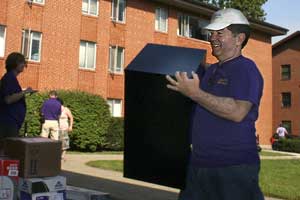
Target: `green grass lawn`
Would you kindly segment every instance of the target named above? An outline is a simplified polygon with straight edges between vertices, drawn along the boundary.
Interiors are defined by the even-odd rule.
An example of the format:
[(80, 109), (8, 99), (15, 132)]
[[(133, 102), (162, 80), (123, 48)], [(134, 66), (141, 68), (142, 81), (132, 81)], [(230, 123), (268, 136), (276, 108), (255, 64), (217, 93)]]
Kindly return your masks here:
[(289, 200), (300, 200), (300, 160), (262, 160), (261, 162), (260, 185), (265, 195), (268, 196), (277, 197)]
[(121, 160), (97, 160), (95, 161), (90, 161), (86, 163), (89, 166), (98, 168), (111, 170), (116, 171), (122, 172), (123, 170), (123, 161)]
[[(300, 200), (300, 160), (261, 160), (260, 184), (261, 188), (265, 196), (282, 198), (288, 200)], [(87, 163), (87, 165), (94, 167), (105, 169), (113, 170), (121, 172), (123, 171), (123, 161), (119, 160), (98, 160), (96, 161), (92, 161)]]

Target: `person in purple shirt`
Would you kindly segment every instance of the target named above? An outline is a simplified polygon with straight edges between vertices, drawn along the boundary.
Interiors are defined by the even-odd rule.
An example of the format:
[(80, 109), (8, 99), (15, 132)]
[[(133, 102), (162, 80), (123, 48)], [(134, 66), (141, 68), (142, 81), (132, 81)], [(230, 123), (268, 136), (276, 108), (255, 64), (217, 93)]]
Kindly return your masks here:
[(58, 121), (61, 114), (61, 104), (57, 99), (57, 91), (53, 90), (49, 92), (49, 99), (45, 100), (42, 106), (41, 111), (42, 116), (44, 120), (44, 122), (42, 126), (42, 129), (41, 136), (44, 137), (48, 138), (50, 135), (50, 138), (55, 140), (59, 140), (59, 121)]
[(26, 65), (25, 57), (21, 54), (16, 52), (12, 52), (14, 53), (9, 54), (5, 62), (6, 72), (1, 79), (0, 84), (0, 140), (1, 140), (7, 137), (15, 137), (19, 135), (19, 131), (24, 121), (26, 113), (26, 108), (25, 95), (35, 93), (33, 92), (37, 92), (30, 87), (23, 90), (22, 89), (18, 81), (17, 76), (22, 73)]
[(259, 156), (257, 150), (255, 132), (256, 134), (255, 121), (257, 120), (260, 101), (263, 89), (263, 79), (255, 63), (250, 59), (242, 56), (242, 49), (247, 43), (250, 33), (250, 26), (248, 20), (239, 10), (228, 8), (214, 12), (210, 23), (206, 28), (210, 34), (210, 41), (213, 55), (218, 59), (218, 62), (209, 66), (200, 67), (197, 73), (192, 72), (192, 78), (188, 77), (186, 72), (176, 72), (174, 79), (169, 76), (166, 77), (169, 82), (167, 86), (170, 89), (179, 92), (193, 100), (195, 104), (192, 115), (191, 130), (191, 152), (186, 181), (186, 187), (179, 193), (179, 200), (263, 200), (264, 198), (259, 186), (258, 178), (260, 166)]

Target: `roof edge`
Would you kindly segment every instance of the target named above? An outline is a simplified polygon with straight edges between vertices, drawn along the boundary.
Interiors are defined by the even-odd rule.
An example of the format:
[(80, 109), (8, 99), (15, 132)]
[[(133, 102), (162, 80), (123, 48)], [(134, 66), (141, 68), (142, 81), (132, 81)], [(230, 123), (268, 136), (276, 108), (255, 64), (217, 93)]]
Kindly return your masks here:
[(284, 43), (285, 43), (294, 38), (298, 36), (300, 36), (300, 31), (295, 31), (295, 32), (279, 41), (272, 45), (272, 47), (273, 49), (283, 44)]
[[(199, 2), (197, 2), (194, 0), (151, 0), (154, 1), (173, 6), (190, 11), (203, 15), (211, 17), (214, 12), (220, 9), (216, 7), (205, 3)], [(248, 19), (250, 23), (250, 26), (254, 29), (268, 34), (271, 36), (275, 36), (286, 35), (289, 30), (285, 28), (266, 22), (252, 19)]]

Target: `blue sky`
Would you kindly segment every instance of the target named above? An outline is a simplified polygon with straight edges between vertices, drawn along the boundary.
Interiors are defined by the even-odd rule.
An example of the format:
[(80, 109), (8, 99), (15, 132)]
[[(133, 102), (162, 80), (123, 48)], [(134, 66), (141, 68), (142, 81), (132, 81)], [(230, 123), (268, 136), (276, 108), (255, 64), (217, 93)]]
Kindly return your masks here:
[(284, 36), (277, 36), (272, 38), (272, 43), (274, 43), (284, 38), (298, 30), (300, 30), (300, 1), (298, 0), (268, 0), (263, 6), (264, 11), (267, 13), (265, 21), (275, 25), (281, 26), (281, 27), (289, 29), (289, 32)]

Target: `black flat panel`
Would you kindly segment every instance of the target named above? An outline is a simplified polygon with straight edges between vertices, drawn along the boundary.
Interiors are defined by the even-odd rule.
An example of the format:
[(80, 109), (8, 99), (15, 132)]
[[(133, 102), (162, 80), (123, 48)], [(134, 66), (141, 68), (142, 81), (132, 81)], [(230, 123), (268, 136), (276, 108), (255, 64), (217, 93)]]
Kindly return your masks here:
[(184, 71), (189, 72), (194, 71), (198, 68), (199, 64), (203, 62), (205, 58), (206, 52), (205, 50), (196, 49), (190, 48), (178, 47), (162, 45), (152, 44), (147, 44), (141, 51), (134, 59), (126, 68), (126, 71), (138, 71), (147, 73), (151, 73), (167, 75), (174, 75), (176, 71)]
[[(177, 188), (183, 188), (187, 163), (189, 155), (189, 132), (190, 118), (193, 102), (180, 94), (172, 91), (166, 88), (167, 82), (165, 78), (165, 74), (173, 75), (177, 69), (172, 69), (171, 63), (175, 64), (180, 63), (180, 71), (196, 71), (200, 63), (205, 57), (205, 50), (193, 49), (150, 44), (146, 46), (125, 70), (125, 139), (124, 162), (124, 176), (126, 177), (159, 184)], [(183, 59), (189, 60), (189, 64), (183, 63)]]

